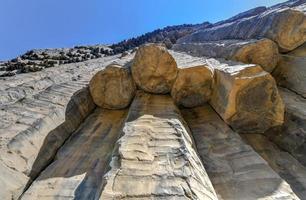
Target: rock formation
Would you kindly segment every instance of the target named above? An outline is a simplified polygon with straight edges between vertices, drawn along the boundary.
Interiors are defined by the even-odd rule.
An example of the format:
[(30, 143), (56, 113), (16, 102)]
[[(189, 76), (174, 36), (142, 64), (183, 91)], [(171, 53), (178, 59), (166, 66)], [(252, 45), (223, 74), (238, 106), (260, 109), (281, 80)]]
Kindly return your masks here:
[(200, 42), (213, 40), (234, 39), (242, 39), (265, 38), (271, 39), (277, 43), (281, 51), (284, 52), (290, 51), (303, 44), (306, 40), (306, 33), (305, 35), (306, 26), (305, 7), (300, 6), (292, 7), (285, 6), (281, 8), (277, 7), (273, 7), (267, 10), (266, 11), (250, 17), (246, 17), (210, 28), (198, 31), (192, 34), (179, 39), (178, 43)]
[(271, 73), (277, 64), (279, 59), (278, 48), (276, 44), (272, 41), (268, 39), (261, 39), (259, 40), (251, 39), (249, 40), (228, 40), (212, 41), (197, 43), (189, 43), (175, 44), (172, 48), (173, 50), (186, 52), (194, 56), (202, 56), (220, 58), (237, 61), (245, 63), (251, 63), (260, 65), (264, 70)]
[(280, 86), (287, 88), (301, 95), (306, 98), (306, 63), (306, 43), (298, 48), (293, 51), (292, 51), (287, 54), (282, 54), (281, 57), (280, 61), (277, 67), (274, 71), (272, 75), (273, 75)]
[(149, 44), (143, 46), (139, 48), (136, 54), (132, 64), (132, 74), (134, 79), (137, 86), (145, 91), (150, 93), (161, 94), (165, 94), (170, 92), (176, 78), (178, 70), (177, 65), (175, 61), (171, 55), (170, 55), (165, 47), (160, 45)]
[[(186, 25), (164, 29), (137, 39), (128, 40), (109, 50), (120, 55), (110, 55), (103, 51), (97, 59), (73, 60), (74, 55), (68, 56), (69, 63), (59, 62), (55, 68), (46, 64), (49, 59), (55, 59), (60, 51), (45, 50), (33, 52), (14, 61), (0, 63), (3, 68), (17, 66), (25, 60), (30, 60), (42, 66), (38, 72), (19, 73), (29, 65), (23, 65), (14, 76), (0, 78), (0, 200), (14, 200), (75, 199), (79, 200), (114, 199), (151, 199), (164, 200), (168, 199), (221, 200), (306, 200), (306, 106), (304, 69), (305, 63), (305, 18), (306, 2), (302, 0), (292, 0), (267, 8), (262, 6), (217, 23), (195, 27)], [(139, 45), (150, 39), (166, 43), (165, 39), (172, 39), (167, 47), (172, 46), (176, 40), (185, 34), (185, 37), (170, 50), (160, 44)], [(78, 47), (91, 55), (96, 47)], [(134, 51), (123, 51), (135, 47)], [(281, 61), (276, 64), (279, 56)]]
[(89, 83), (89, 87), (93, 100), (97, 106), (104, 108), (113, 109), (121, 109), (126, 107), (129, 105), (135, 94), (136, 86), (132, 78), (129, 67), (127, 66), (124, 67), (116, 64), (111, 64), (104, 69), (95, 74)]

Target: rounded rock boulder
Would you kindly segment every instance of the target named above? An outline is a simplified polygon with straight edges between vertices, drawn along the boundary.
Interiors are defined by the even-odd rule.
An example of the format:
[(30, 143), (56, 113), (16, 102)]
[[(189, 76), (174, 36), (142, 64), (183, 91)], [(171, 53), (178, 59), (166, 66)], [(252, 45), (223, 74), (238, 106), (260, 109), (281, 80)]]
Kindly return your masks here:
[(143, 90), (150, 93), (161, 94), (165, 94), (170, 92), (175, 81), (178, 71), (177, 65), (174, 59), (164, 46), (155, 44), (147, 44), (140, 47), (137, 52), (135, 56), (134, 60), (132, 64), (132, 75), (137, 86)]
[(136, 90), (136, 86), (132, 78), (129, 68), (115, 64), (110, 64), (105, 69), (100, 71), (94, 75), (89, 84), (90, 93), (96, 105), (103, 108), (112, 109), (122, 109), (128, 106), (132, 100), (135, 94)]

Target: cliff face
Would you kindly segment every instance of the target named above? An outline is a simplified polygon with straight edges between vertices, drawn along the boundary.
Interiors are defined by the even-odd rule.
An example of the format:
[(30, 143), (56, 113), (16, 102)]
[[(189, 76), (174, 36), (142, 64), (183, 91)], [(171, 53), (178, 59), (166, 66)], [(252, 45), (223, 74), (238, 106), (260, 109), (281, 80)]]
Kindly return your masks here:
[[(187, 25), (170, 27), (110, 46), (86, 46), (67, 49), (35, 50), (9, 62), (0, 63), (4, 70), (0, 82), (0, 200), (27, 199), (31, 200), (52, 199), (104, 200), (113, 199), (142, 199), (259, 200), (289, 200), (306, 199), (306, 101), (305, 97), (306, 75), (305, 16), (306, 1), (291, 0), (268, 8), (259, 7), (215, 24)], [(159, 41), (165, 44), (152, 44)]]

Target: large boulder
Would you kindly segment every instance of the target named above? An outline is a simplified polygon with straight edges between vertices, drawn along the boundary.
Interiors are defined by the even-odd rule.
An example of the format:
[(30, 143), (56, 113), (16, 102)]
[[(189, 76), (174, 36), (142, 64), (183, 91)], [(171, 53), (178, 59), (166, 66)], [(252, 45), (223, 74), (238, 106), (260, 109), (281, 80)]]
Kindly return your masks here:
[(171, 95), (176, 103), (177, 105), (181, 105), (185, 107), (193, 107), (202, 105), (208, 101), (209, 101), (211, 94), (213, 71), (206, 65), (206, 60), (202, 58), (194, 57), (181, 53), (171, 52), (171, 56), (172, 55), (176, 61), (179, 69), (178, 75), (171, 91)]
[(279, 86), (285, 87), (301, 95), (306, 98), (306, 42), (305, 44), (294, 50), (286, 54), (281, 55), (281, 57), (280, 61), (275, 70), (274, 70), (272, 75), (274, 76)]
[(210, 102), (214, 108), (224, 120), (224, 121), (232, 126), (237, 132), (254, 133), (262, 133), (272, 127), (280, 125), (283, 123), (284, 113), (284, 106), (277, 89), (275, 81), (270, 74), (257, 65), (246, 65), (233, 62), (220, 63), (218, 60), (210, 59), (207, 61), (210, 66), (215, 68), (213, 90)]
[(214, 40), (233, 39), (240, 39), (263, 38), (268, 38), (276, 42), (280, 48), (280, 50), (286, 52), (294, 49), (302, 44), (306, 41), (306, 36), (305, 32), (306, 28), (306, 19), (305, 10), (303, 6), (289, 8), (289, 7), (280, 8), (278, 7), (273, 7), (264, 12), (254, 16), (246, 18), (235, 20), (235, 21), (212, 27), (214, 28), (205, 29), (184, 37), (178, 40), (178, 43), (199, 42)]
[(128, 65), (123, 66), (116, 64), (110, 64), (105, 69), (100, 71), (94, 75), (89, 84), (89, 87), (94, 103), (100, 107), (110, 109), (121, 109), (126, 107), (129, 105), (135, 94), (136, 86), (132, 78)]
[(205, 56), (210, 57), (223, 58), (251, 64), (257, 64), (261, 66), (264, 70), (271, 73), (277, 64), (279, 59), (278, 46), (272, 40), (266, 39), (248, 39), (246, 40), (228, 40), (210, 41), (198, 43), (185, 43), (175, 44), (172, 48), (173, 50), (187, 52), (194, 56)]
[(138, 87), (149, 93), (164, 94), (170, 92), (176, 78), (178, 70), (177, 65), (173, 57), (172, 57), (164, 46), (155, 44), (147, 44), (140, 47), (137, 52), (134, 59), (132, 66), (132, 74), (135, 81)]

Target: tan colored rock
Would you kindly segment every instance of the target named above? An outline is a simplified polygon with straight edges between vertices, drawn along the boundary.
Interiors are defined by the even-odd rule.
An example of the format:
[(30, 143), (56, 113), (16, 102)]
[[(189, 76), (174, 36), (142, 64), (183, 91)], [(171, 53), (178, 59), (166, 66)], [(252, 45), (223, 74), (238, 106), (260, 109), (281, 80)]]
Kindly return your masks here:
[(171, 95), (177, 105), (181, 105), (185, 107), (193, 107), (202, 105), (208, 101), (209, 101), (211, 94), (213, 71), (206, 65), (206, 60), (202, 58), (194, 57), (184, 54), (178, 53), (171, 51), (170, 53), (174, 58), (178, 66), (179, 70), (178, 75), (174, 84), (171, 91)]
[(274, 76), (278, 84), (279, 85), (286, 88), (290, 89), (306, 98), (306, 42), (305, 44), (301, 46), (293, 51), (288, 53), (289, 54), (282, 54), (281, 57), (280, 61), (278, 65), (275, 70), (274, 70), (272, 75)]
[(194, 147), (193, 141), (189, 131), (178, 109), (169, 95), (156, 95), (145, 93), (141, 91), (136, 95), (130, 108), (128, 116), (122, 130), (121, 137), (117, 142), (116, 149), (113, 154), (109, 170), (103, 179), (104, 183), (104, 187), (100, 197), (101, 200), (112, 199), (167, 199), (184, 200), (186, 199), (217, 200), (216, 194)]
[(284, 52), (290, 51), (294, 49), (303, 44), (306, 40), (306, 19), (305, 10), (302, 5), (290, 8), (286, 7), (281, 8), (279, 7), (272, 7), (264, 12), (260, 13), (257, 15), (248, 18), (238, 19), (232, 22), (227, 23), (212, 27), (212, 28), (202, 30), (186, 36), (178, 40), (178, 43), (201, 42), (206, 41), (230, 39), (241, 39), (264, 38), (268, 38), (272, 40), (277, 43), (281, 51)]
[(147, 44), (142, 46), (138, 49), (133, 62), (132, 67), (132, 74), (136, 84), (140, 88), (147, 92), (159, 94), (164, 94), (170, 92), (175, 80), (178, 71), (177, 66), (175, 61), (164, 46), (159, 45), (155, 44)]
[(276, 173), (261, 156), (256, 153), (253, 149), (242, 140), (240, 136), (229, 127), (209, 105), (199, 107), (190, 109), (185, 109), (181, 110), (183, 116), (191, 130), (194, 138), (196, 147), (216, 192), (219, 200), (275, 200), (279, 199), (290, 200), (300, 200), (291, 188), (289, 184)]
[(104, 69), (100, 71), (96, 74), (94, 76), (91, 80), (89, 86), (90, 91), (94, 101), (96, 105), (103, 108), (112, 109), (121, 109), (126, 107), (129, 105), (135, 94), (136, 86), (133, 80), (128, 67), (126, 66), (122, 66), (115, 64), (111, 64)]
[(221, 63), (214, 59), (210, 59), (206, 62), (212, 67), (215, 68), (213, 91), (210, 103), (223, 119), (227, 123), (237, 131), (242, 132), (256, 132), (261, 133), (272, 127), (280, 125), (283, 123), (284, 115), (284, 106), (277, 89), (276, 84), (272, 76), (267, 72), (263, 70), (260, 66), (254, 65), (246, 65), (233, 62)]
[(266, 39), (262, 39), (258, 40), (254, 39), (247, 40), (228, 40), (210, 41), (198, 43), (183, 43), (175, 44), (172, 48), (173, 50), (186, 52), (194, 56), (203, 56), (221, 58), (252, 64), (257, 64), (261, 66), (264, 70), (268, 72), (272, 72), (276, 65), (279, 59), (278, 46), (272, 40)]

